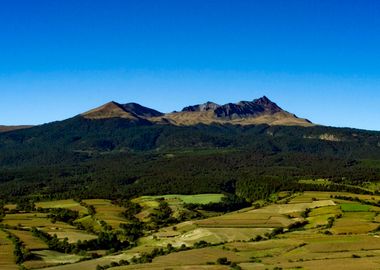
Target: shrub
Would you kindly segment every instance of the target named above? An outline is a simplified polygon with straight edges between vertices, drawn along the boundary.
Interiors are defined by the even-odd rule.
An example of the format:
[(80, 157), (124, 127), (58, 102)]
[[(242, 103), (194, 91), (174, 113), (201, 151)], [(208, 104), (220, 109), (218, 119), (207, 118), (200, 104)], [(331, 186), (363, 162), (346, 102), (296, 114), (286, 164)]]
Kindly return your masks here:
[(224, 265), (230, 265), (231, 263), (226, 257), (222, 257), (217, 259), (217, 264)]

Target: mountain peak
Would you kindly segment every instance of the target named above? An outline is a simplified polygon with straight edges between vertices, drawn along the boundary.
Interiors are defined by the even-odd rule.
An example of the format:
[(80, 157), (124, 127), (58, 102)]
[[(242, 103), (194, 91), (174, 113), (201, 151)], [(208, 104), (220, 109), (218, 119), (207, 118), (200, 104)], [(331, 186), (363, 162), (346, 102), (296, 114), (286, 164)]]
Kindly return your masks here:
[(266, 107), (271, 107), (276, 106), (278, 107), (275, 103), (271, 101), (268, 97), (264, 95), (263, 97), (256, 99), (255, 98), (252, 102), (259, 105)]
[(115, 105), (116, 106), (120, 106), (120, 104), (115, 101), (111, 101), (103, 105), (106, 106), (111, 106)]
[(261, 97), (257, 99), (252, 100), (255, 101), (253, 102), (258, 101), (266, 103), (271, 103), (272, 102), (268, 97), (264, 95), (264, 96)]
[(264, 95), (263, 97), (253, 100), (253, 103), (261, 106), (265, 108), (266, 111), (273, 113), (279, 112), (283, 111), (283, 109), (279, 107), (276, 103), (272, 102), (269, 98)]
[(118, 118), (124, 118), (134, 120), (138, 118), (134, 115), (130, 114), (130, 113), (125, 111), (120, 104), (114, 101), (111, 101), (101, 106), (91, 110), (82, 114), (83, 117), (90, 119), (97, 119)]

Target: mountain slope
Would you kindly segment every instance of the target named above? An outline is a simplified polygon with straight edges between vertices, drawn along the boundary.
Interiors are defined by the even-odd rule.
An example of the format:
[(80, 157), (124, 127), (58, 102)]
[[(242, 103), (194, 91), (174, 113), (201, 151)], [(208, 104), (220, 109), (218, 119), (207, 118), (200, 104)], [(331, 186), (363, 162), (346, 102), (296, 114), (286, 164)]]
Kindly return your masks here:
[(145, 107), (140, 105), (136, 103), (126, 103), (128, 104), (124, 104), (120, 105), (124, 110), (132, 114), (136, 115), (140, 117), (146, 118), (163, 116), (164, 114), (156, 110)]
[(91, 110), (82, 114), (83, 117), (89, 119), (99, 119), (118, 118), (122, 118), (131, 120), (135, 121), (139, 119), (140, 118), (136, 115), (127, 111), (119, 104), (113, 101)]
[(25, 129), (33, 127), (34, 126), (28, 125), (12, 126), (6, 126), (0, 125), (0, 133), (3, 132), (13, 131), (16, 130)]

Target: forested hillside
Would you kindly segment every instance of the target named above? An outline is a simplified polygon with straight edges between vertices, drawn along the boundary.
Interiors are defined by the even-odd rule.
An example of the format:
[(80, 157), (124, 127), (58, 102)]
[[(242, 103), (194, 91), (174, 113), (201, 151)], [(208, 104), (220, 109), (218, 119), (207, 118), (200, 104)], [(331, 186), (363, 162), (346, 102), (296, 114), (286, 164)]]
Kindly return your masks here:
[(0, 197), (12, 198), (30, 195), (44, 197), (100, 197), (104, 198), (125, 197), (147, 194), (224, 192), (235, 193), (250, 199), (267, 195), (274, 191), (285, 189), (300, 189), (308, 187), (298, 183), (298, 179), (330, 179), (337, 183), (354, 184), (380, 180), (380, 133), (368, 131), (317, 126), (310, 127), (255, 125), (196, 125), (192, 126), (156, 125), (146, 121), (132, 121), (120, 118), (93, 120), (78, 116), (73, 118), (28, 129), (4, 133), (0, 134)]

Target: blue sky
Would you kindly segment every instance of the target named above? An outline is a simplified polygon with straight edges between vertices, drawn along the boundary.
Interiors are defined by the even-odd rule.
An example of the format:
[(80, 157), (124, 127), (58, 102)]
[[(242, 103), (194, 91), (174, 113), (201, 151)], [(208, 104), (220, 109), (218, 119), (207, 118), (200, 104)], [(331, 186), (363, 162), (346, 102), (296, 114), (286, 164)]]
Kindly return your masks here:
[(134, 101), (166, 112), (180, 109), (184, 106), (212, 100), (219, 103), (249, 100), (266, 95), (285, 109), (319, 124), (380, 130), (380, 2), (375, 0), (354, 1), (320, 0), (257, 1), (251, 0), (187, 0), (180, 1), (158, 0), (59, 0), (3, 0), (0, 4), (0, 124), (38, 124), (67, 118), (109, 101), (127, 102)]

